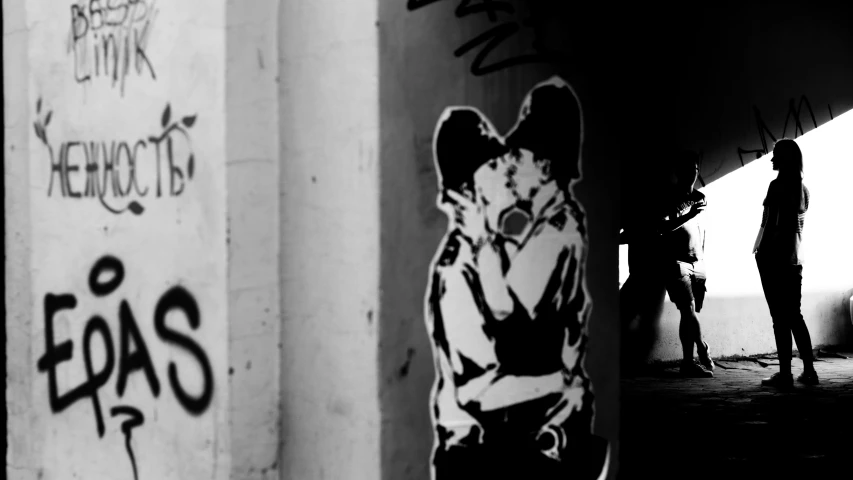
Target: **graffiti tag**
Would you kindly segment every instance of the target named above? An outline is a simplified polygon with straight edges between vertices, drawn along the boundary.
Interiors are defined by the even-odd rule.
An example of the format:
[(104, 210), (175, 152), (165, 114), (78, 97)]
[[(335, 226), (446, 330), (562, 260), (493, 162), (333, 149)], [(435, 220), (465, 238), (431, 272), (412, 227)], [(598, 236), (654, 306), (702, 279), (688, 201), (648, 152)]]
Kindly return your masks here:
[[(487, 63), (494, 51), (508, 40), (521, 32), (522, 28), (529, 28), (534, 25), (534, 21), (531, 17), (520, 20), (508, 20), (498, 24), (498, 13), (512, 15), (516, 13), (515, 8), (509, 2), (497, 0), (482, 0), (476, 3), (472, 0), (461, 0), (455, 10), (455, 16), (459, 19), (478, 14), (485, 14), (493, 26), (483, 33), (466, 42), (454, 51), (454, 57), (459, 58), (478, 47), (482, 47), (475, 56), (470, 69), (471, 73), (476, 76), (483, 76), (516, 66), (527, 64), (552, 62), (556, 59), (551, 53), (546, 51), (538, 38), (532, 43), (532, 50), (536, 53), (525, 53)], [(427, 6), (440, 0), (407, 0), (407, 11), (414, 11)]]
[(68, 47), (68, 52), (72, 54), (74, 65), (74, 77), (77, 83), (93, 82), (93, 78), (102, 78), (108, 80), (111, 88), (118, 86), (123, 96), (126, 78), (132, 73), (141, 76), (149, 75), (152, 79), (157, 80), (154, 67), (146, 51), (152, 22), (157, 12), (153, 4), (149, 4), (144, 0), (81, 0), (70, 6), (70, 29)]
[[(119, 355), (116, 369), (116, 354), (109, 324), (102, 316), (95, 314), (87, 320), (82, 339), (82, 356), (87, 380), (67, 391), (60, 394), (57, 370), (62, 363), (71, 361), (74, 356), (74, 342), (70, 339), (57, 343), (54, 333), (54, 319), (59, 312), (74, 310), (77, 306), (77, 296), (67, 293), (44, 295), (44, 328), (45, 352), (37, 361), (38, 372), (47, 374), (49, 403), (52, 412), (57, 415), (81, 400), (89, 399), (92, 403), (97, 431), (100, 438), (106, 433), (99, 392), (109, 380), (115, 368), (117, 371), (116, 393), (120, 399), (124, 396), (129, 376), (139, 370), (143, 373), (154, 398), (159, 398), (160, 383), (149, 349), (127, 300), (122, 300), (118, 311), (119, 335)], [(212, 368), (204, 349), (192, 338), (166, 324), (166, 314), (172, 311), (182, 312), (192, 330), (199, 329), (201, 322), (200, 310), (192, 294), (183, 286), (173, 286), (163, 293), (157, 302), (153, 316), (154, 329), (161, 341), (185, 351), (195, 359), (202, 373), (202, 392), (197, 395), (188, 392), (180, 380), (176, 363), (170, 362), (168, 368), (168, 381), (176, 399), (186, 412), (194, 416), (202, 415), (211, 404), (214, 388)], [(125, 274), (123, 263), (115, 256), (105, 255), (98, 260), (92, 268), (88, 280), (89, 291), (97, 298), (103, 298), (115, 292), (123, 282)], [(112, 417), (122, 414), (130, 415), (121, 427), (127, 439), (127, 448), (136, 475), (135, 459), (130, 448), (130, 430), (144, 423), (144, 415), (134, 407), (118, 406), (111, 410)], [(96, 370), (93, 361), (92, 348), (95, 337), (99, 337), (105, 351), (103, 366)]]
[[(775, 136), (763, 119), (760, 111), (757, 106), (753, 106), (753, 110), (760, 143), (760, 148), (756, 148), (746, 149), (738, 146), (737, 150), (742, 166), (745, 165), (744, 160), (744, 155), (754, 155), (755, 159), (767, 154), (772, 150), (773, 146), (778, 139), (785, 138), (788, 132), (789, 122), (793, 129), (793, 139), (805, 133), (804, 124), (807, 128), (807, 122), (803, 120), (803, 114), (808, 113), (806, 120), (810, 119), (814, 129), (818, 127), (814, 111), (807, 97), (802, 95), (798, 104), (792, 97), (789, 101), (784, 124), (781, 133), (779, 137)], [(831, 119), (833, 118), (831, 107), (827, 105)], [(768, 143), (768, 136), (770, 140)]]
[[(157, 169), (150, 176), (155, 176), (156, 192), (152, 196), (178, 196), (183, 193), (186, 183), (193, 179), (195, 162), (189, 130), (195, 124), (196, 114), (172, 119), (170, 105), (166, 105), (161, 118), (161, 130), (158, 134), (132, 140), (66, 140), (59, 143), (58, 154), (48, 137), (47, 128), (52, 117), (52, 111), (41, 114), (41, 98), (36, 105), (37, 120), (34, 124), (36, 136), (47, 147), (51, 166), (47, 197), (54, 196), (54, 181), (60, 197), (75, 199), (97, 198), (105, 209), (114, 214), (120, 214), (128, 210), (138, 216), (144, 212), (142, 201), (149, 193), (148, 184), (140, 186), (141, 171), (152, 166)], [(180, 147), (189, 152), (183, 165), (178, 162), (176, 151)], [(82, 189), (76, 189), (73, 185), (82, 174), (85, 183)], [(112, 204), (116, 200), (126, 204), (120, 207)]]

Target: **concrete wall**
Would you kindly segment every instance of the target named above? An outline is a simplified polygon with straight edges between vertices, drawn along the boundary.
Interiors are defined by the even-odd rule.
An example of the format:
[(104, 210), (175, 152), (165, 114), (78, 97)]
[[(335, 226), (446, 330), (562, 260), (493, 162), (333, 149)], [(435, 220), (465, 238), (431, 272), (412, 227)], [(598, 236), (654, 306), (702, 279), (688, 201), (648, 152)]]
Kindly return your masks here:
[[(429, 397), (434, 378), (430, 341), (424, 319), (424, 298), (432, 259), (447, 226), (435, 204), (436, 186), (432, 147), (434, 129), (444, 107), (467, 104), (481, 110), (504, 133), (517, 118), (521, 100), (535, 83), (564, 72), (585, 108), (584, 180), (575, 189), (586, 211), (589, 240), (587, 288), (592, 302), (586, 363), (596, 396), (595, 432), (610, 440), (615, 458), (618, 426), (616, 366), (618, 347), (616, 301), (617, 260), (607, 252), (615, 248), (616, 202), (602, 192), (602, 185), (615, 183), (616, 156), (607, 154), (606, 110), (611, 108), (606, 75), (586, 76), (572, 71), (590, 65), (595, 57), (588, 51), (562, 72), (539, 63), (479, 77), (471, 75), (471, 56), (460, 60), (451, 53), (464, 40), (482, 32), (485, 20), (455, 22), (452, 5), (435, 4), (416, 12), (407, 10), (405, 2), (325, 2), (283, 3), (279, 14), (279, 109), (281, 172), (280, 250), (282, 337), (282, 441), (280, 462), (283, 478), (428, 478), (433, 441)], [(507, 43), (530, 44), (529, 32)]]
[[(68, 12), (30, 11), (12, 1), (4, 3), (7, 47), (7, 132), (5, 176), (9, 206), (7, 252), (16, 258), (7, 272), (9, 309), (11, 445), (7, 460), (11, 478), (50, 478), (60, 471), (102, 477), (108, 459), (125, 458), (120, 430), (105, 422), (110, 442), (98, 440), (89, 405), (82, 401), (53, 416), (46, 402), (46, 380), (35, 371), (45, 330), (38, 323), (46, 289), (68, 288), (83, 299), (91, 266), (102, 250), (115, 251), (125, 270), (124, 289), (162, 390), (155, 402), (144, 369), (129, 374), (126, 398), (144, 396), (136, 405), (145, 417), (144, 427), (135, 429), (131, 444), (140, 477), (327, 478), (426, 478), (433, 432), (429, 423), (429, 390), (434, 378), (422, 308), (430, 261), (446, 228), (435, 206), (435, 177), (429, 145), (441, 108), (463, 103), (483, 110), (503, 132), (515, 121), (522, 98), (534, 84), (559, 72), (575, 90), (585, 110), (584, 180), (574, 190), (586, 213), (589, 239), (587, 288), (590, 300), (588, 369), (596, 395), (595, 432), (610, 440), (614, 460), (618, 452), (615, 296), (616, 261), (607, 251), (614, 246), (615, 204), (600, 187), (614, 182), (615, 156), (608, 154), (604, 112), (612, 108), (605, 74), (595, 77), (572, 73), (574, 67), (589, 70), (595, 58), (588, 50), (560, 68), (538, 64), (478, 77), (470, 75), (471, 63), (447, 55), (454, 43), (484, 26), (454, 24), (444, 9), (415, 15), (398, 6), (324, 2), (252, 5), (225, 2), (198, 15), (185, 5), (161, 7), (155, 29), (143, 31), (145, 59), (135, 52), (124, 77), (76, 79), (94, 71), (91, 58), (74, 57), (74, 35), (68, 39)], [(94, 197), (62, 198), (59, 183), (49, 198), (49, 145), (67, 135), (89, 135), (93, 141), (140, 136), (137, 127), (147, 121), (153, 128), (172, 121), (192, 130), (193, 145), (173, 143), (172, 156), (187, 160), (180, 165), (184, 191), (171, 191), (169, 181), (178, 174), (164, 168), (161, 198), (134, 191), (120, 198), (105, 197), (112, 209), (129, 208), (117, 217)], [(200, 327), (186, 329), (209, 362), (214, 389), (209, 408), (184, 416), (168, 382), (168, 362), (176, 362), (178, 378), (201, 390), (202, 378), (192, 376), (192, 356), (162, 343), (150, 322), (159, 290), (181, 282), (199, 307)], [(86, 324), (60, 315), (58, 337), (80, 339)], [(105, 410), (117, 397), (115, 376), (105, 377), (99, 400)], [(141, 191), (157, 174), (136, 163)], [(417, 42), (440, 24), (449, 37)], [(107, 326), (117, 322), (117, 305), (102, 309)], [(85, 190), (85, 175), (71, 181), (72, 190)], [(421, 66), (408, 55), (420, 52), (430, 60)], [(94, 372), (103, 359), (94, 339)], [(43, 56), (43, 45), (59, 45), (59, 50)], [(60, 447), (86, 448), (85, 457)], [(72, 256), (59, 238), (74, 241)], [(101, 312), (91, 301), (78, 309)], [(521, 33), (519, 46), (530, 41), (529, 33)], [(63, 209), (80, 204), (86, 213)], [(131, 468), (110, 475), (134, 475)], [(168, 326), (182, 320), (169, 314)], [(111, 335), (117, 351), (121, 336)], [(436, 82), (422, 80), (429, 71)]]
[[(144, 414), (145, 423), (133, 430), (132, 446), (140, 478), (428, 478), (433, 435), (429, 402), (436, 371), (423, 308), (431, 263), (449, 224), (436, 205), (437, 183), (432, 137), (443, 109), (457, 104), (478, 109), (503, 134), (517, 121), (521, 102), (534, 85), (557, 74), (575, 91), (583, 110), (582, 180), (572, 190), (586, 214), (588, 241), (586, 287), (591, 305), (585, 365), (596, 396), (594, 431), (612, 442), (611, 479), (618, 471), (618, 259), (614, 254), (619, 223), (618, 178), (641, 187), (643, 171), (659, 149), (675, 143), (703, 150), (702, 179), (709, 184), (750, 161), (768, 138), (788, 133), (798, 117), (804, 134), (853, 107), (850, 16), (797, 4), (766, 11), (760, 5), (698, 12), (683, 22), (665, 22), (652, 7), (612, 9), (608, 6), (511, 2), (510, 11), (466, 13), (458, 2), (274, 2), (161, 5), (148, 30), (138, 32), (145, 56), (132, 49), (126, 76), (82, 78), (95, 67), (75, 50), (74, 26), (82, 36), (82, 19), (69, 26), (70, 3), (55, 12), (33, 2), (4, 1), (6, 244), (8, 394), (10, 429), (7, 468), (10, 478), (101, 476), (133, 478), (119, 419), (108, 410), (125, 400)], [(67, 188), (85, 191), (86, 173), (78, 169), (63, 192), (46, 159), (68, 140), (145, 142), (171, 120), (187, 128), (193, 143), (172, 143), (184, 190), (171, 191), (172, 169), (161, 170), (163, 192), (103, 197), (113, 209), (141, 205), (116, 216), (95, 197), (72, 198)], [(88, 397), (54, 414), (48, 402), (46, 374), (36, 366), (45, 349), (44, 300), (46, 293), (74, 293), (79, 305), (56, 316), (56, 342), (74, 340), (68, 371), (59, 377), (60, 393), (87, 378), (80, 343), (94, 313), (103, 316), (117, 359), (98, 392), (104, 419), (104, 439), (99, 436)], [(202, 391), (198, 357), (156, 333), (153, 318), (160, 295), (178, 282), (189, 291), (200, 311), (201, 325), (193, 330), (182, 316), (169, 314), (167, 324), (194, 341), (211, 365), (212, 403), (189, 413), (177, 398), (168, 371), (171, 361), (190, 392)], [(718, 353), (763, 351), (770, 347), (759, 297), (730, 301), (712, 292), (705, 312)], [(837, 321), (840, 295), (851, 292), (841, 276), (809, 276), (806, 305), (818, 339), (849, 335)], [(156, 397), (144, 369), (131, 369), (123, 396), (116, 391), (121, 361), (121, 299), (126, 299), (149, 353), (161, 390)], [(87, 278), (93, 264), (109, 251), (122, 261), (125, 275), (119, 291), (94, 299)], [(530, 52), (536, 38), (549, 52), (549, 61), (488, 70), (489, 63)], [(466, 42), (508, 24), (520, 29), (488, 54)], [(668, 359), (675, 345), (673, 311), (667, 307), (655, 356)], [(156, 162), (137, 162), (139, 190), (156, 187)], [(818, 219), (805, 228), (829, 231), (831, 211), (815, 197)], [(100, 336), (92, 341), (93, 372), (100, 372), (104, 361)], [(729, 268), (710, 279), (709, 288), (727, 284), (726, 277), (748, 278)], [(83, 169), (82, 146), (73, 146), (70, 163)], [(123, 157), (119, 176), (126, 183), (130, 165)], [(752, 334), (747, 338), (732, 335), (736, 326)], [(791, 98), (796, 113), (785, 128)], [(813, 145), (806, 156), (827, 157)], [(156, 149), (139, 147), (140, 159)], [(801, 109), (803, 94), (813, 111)]]
[(69, 10), (28, 1), (27, 5), (29, 101), (32, 129), (29, 138), (30, 272), (32, 313), (30, 363), (33, 373), (28, 438), (33, 448), (32, 458), (41, 478), (109, 477), (114, 478), (227, 478), (230, 465), (228, 424), (229, 392), (227, 386), (228, 338), (226, 283), (224, 99), (224, 4), (191, 7), (137, 2), (122, 4), (78, 3)]
[(379, 119), (376, 5), (373, 1), (321, 1), (280, 3), (277, 65), (280, 71), (279, 100), (281, 177), (280, 250), (282, 333), (281, 377), (282, 399), (282, 479), (351, 478), (379, 479), (379, 416), (377, 360), (377, 323), (382, 307), (379, 286), (379, 200)]
[[(8, 478), (256, 478), (278, 478), (279, 434), (279, 338), (277, 106), (275, 102), (277, 77), (276, 2), (250, 6), (235, 3), (163, 5), (144, 1), (106, 4), (68, 1), (63, 8), (4, 0), (4, 52), (6, 231), (7, 332)], [(57, 390), (53, 404), (49, 400), (50, 362), (44, 360), (49, 321), (54, 346), (70, 345), (70, 356), (61, 353), (55, 367)], [(77, 305), (63, 304), (55, 316), (44, 315), (48, 295), (72, 294)], [(92, 286), (89, 275), (105, 254), (118, 261), (107, 260)], [(97, 165), (97, 177), (85, 170), (88, 162)], [(111, 280), (122, 280), (112, 292)], [(86, 356), (93, 366), (87, 375)]]
[(3, 2), (4, 122), (4, 238), (6, 263), (4, 268), (6, 384), (7, 433), (6, 478), (35, 479), (40, 464), (33, 458), (37, 451), (27, 435), (30, 421), (29, 417), (35, 368), (31, 337), (34, 320), (31, 309), (30, 242), (29, 167), (29, 137), (31, 130), (28, 76), (29, 70), (25, 1)]
[(41, 478), (187, 478), (227, 478), (230, 465), (228, 423), (229, 393), (227, 386), (228, 339), (224, 117), (224, 4), (164, 5), (147, 2), (115, 4), (79, 2), (69, 10), (27, 1), (30, 120), (29, 155), (31, 311), (34, 321), (30, 328), (32, 384), (28, 439)]
[[(478, 109), (502, 136), (516, 123), (523, 98), (533, 86), (558, 72), (578, 94), (584, 114), (583, 180), (574, 187), (578, 200), (586, 209), (589, 240), (587, 286), (593, 307), (588, 322), (589, 341), (585, 363), (596, 395), (594, 432), (610, 440), (616, 455), (618, 428), (618, 357), (617, 284), (616, 239), (617, 201), (607, 193), (607, 185), (615, 186), (618, 173), (618, 154), (608, 147), (615, 140), (607, 124), (621, 97), (614, 96), (612, 67), (589, 42), (599, 36), (584, 23), (589, 13), (576, 5), (542, 5), (536, 13), (540, 35), (562, 56), (559, 62), (526, 64), (479, 75), (475, 60), (482, 45), (458, 56), (453, 53), (467, 42), (497, 26), (516, 22), (531, 14), (524, 2), (511, 2), (514, 13), (498, 13), (493, 22), (484, 12), (460, 18), (454, 13), (459, 2), (407, 2), (379, 2), (379, 70), (381, 138), (380, 165), (381, 284), (382, 307), (379, 313), (379, 376), (382, 413), (381, 447), (382, 479), (427, 479), (430, 474), (430, 456), (434, 440), (430, 416), (430, 395), (436, 373), (432, 347), (425, 320), (424, 300), (434, 256), (448, 228), (447, 218), (435, 204), (439, 194), (432, 139), (440, 116), (447, 106), (468, 106)], [(523, 27), (486, 57), (482, 66), (530, 52), (535, 30)], [(615, 44), (605, 39), (596, 45), (608, 52), (615, 52)], [(611, 464), (611, 476), (617, 468)]]
[(227, 198), (229, 367), (230, 393), (231, 479), (280, 479), (281, 414), (280, 359), (282, 346), (281, 329), (281, 287), (279, 269), (280, 234), (279, 205), (282, 186), (280, 182), (278, 85), (280, 81), (278, 54), (278, 1), (250, 2), (233, 0), (226, 2), (225, 71), (225, 97)]

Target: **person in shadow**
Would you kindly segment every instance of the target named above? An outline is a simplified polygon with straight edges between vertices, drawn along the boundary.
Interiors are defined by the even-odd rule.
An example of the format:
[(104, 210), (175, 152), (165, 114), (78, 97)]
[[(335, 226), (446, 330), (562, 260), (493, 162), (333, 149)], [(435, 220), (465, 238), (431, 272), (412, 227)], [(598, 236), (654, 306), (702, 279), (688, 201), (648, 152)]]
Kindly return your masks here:
[(809, 192), (803, 181), (803, 155), (797, 143), (791, 139), (784, 138), (775, 143), (771, 160), (774, 171), (778, 171), (777, 178), (770, 183), (765, 200), (761, 225), (753, 250), (766, 300), (771, 314), (778, 353), (780, 371), (761, 381), (762, 385), (780, 388), (790, 387), (794, 384), (791, 369), (792, 345), (792, 333), (804, 365), (804, 371), (796, 380), (807, 385), (817, 385), (819, 381), (814, 365), (814, 356), (809, 332), (801, 312), (801, 298), (803, 263), (800, 251), (805, 216), (809, 205)]
[[(631, 275), (621, 293), (623, 322), (630, 321), (638, 315), (641, 322), (647, 323), (653, 318), (650, 313), (660, 313), (664, 289), (680, 311), (679, 336), (682, 344), (683, 358), (680, 368), (681, 376), (698, 378), (712, 377), (715, 366), (710, 356), (710, 348), (703, 339), (698, 314), (703, 305), (706, 278), (703, 258), (704, 244), (704, 231), (696, 218), (708, 204), (703, 193), (694, 188), (698, 175), (698, 153), (689, 150), (673, 151), (665, 162), (661, 180), (663, 184), (657, 195), (649, 197), (648, 207), (629, 230), (624, 231), (619, 242), (629, 244), (629, 263)], [(698, 363), (694, 359), (694, 344), (699, 358)], [(653, 330), (644, 325), (637, 329)]]
[(659, 335), (659, 320), (662, 314), (666, 292), (660, 270), (662, 253), (660, 239), (655, 227), (662, 216), (663, 193), (666, 189), (666, 166), (659, 163), (642, 162), (645, 167), (629, 175), (632, 180), (623, 186), (623, 198), (629, 199), (623, 204), (622, 225), (619, 242), (628, 245), (627, 255), (629, 275), (621, 287), (619, 297), (622, 332), (621, 373), (623, 377), (632, 377), (640, 373)]

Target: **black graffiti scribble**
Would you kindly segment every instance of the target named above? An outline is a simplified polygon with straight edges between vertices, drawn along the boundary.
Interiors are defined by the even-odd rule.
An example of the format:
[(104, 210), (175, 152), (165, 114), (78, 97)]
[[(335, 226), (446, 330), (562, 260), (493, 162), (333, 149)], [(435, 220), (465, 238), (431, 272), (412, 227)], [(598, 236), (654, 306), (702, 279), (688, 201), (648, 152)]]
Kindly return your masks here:
[(131, 406), (116, 406), (111, 409), (111, 415), (114, 417), (124, 414), (130, 417), (124, 421), (121, 428), (126, 438), (126, 449), (130, 458), (134, 475), (134, 479), (138, 480), (138, 475), (136, 463), (131, 444), (132, 429), (136, 427), (141, 426), (144, 422), (144, 416), (141, 411)]
[[(97, 198), (106, 210), (114, 214), (121, 214), (127, 211), (139, 216), (146, 210), (140, 200), (148, 195), (148, 186), (140, 187), (140, 175), (142, 162), (141, 153), (153, 150), (154, 156), (151, 163), (156, 164), (156, 197), (181, 195), (188, 181), (192, 180), (195, 172), (195, 163), (189, 131), (195, 124), (197, 116), (193, 115), (172, 118), (171, 106), (167, 103), (161, 116), (161, 133), (132, 141), (98, 141), (70, 140), (60, 143), (58, 161), (55, 156), (55, 150), (48, 140), (46, 128), (51, 119), (52, 111), (41, 117), (41, 98), (38, 99), (36, 109), (37, 113), (34, 125), (37, 137), (48, 149), (51, 165), (48, 197), (53, 195), (54, 180), (58, 184), (61, 196), (74, 199)], [(189, 151), (185, 166), (178, 165), (175, 152), (179, 138)], [(85, 174), (85, 185), (82, 192), (72, 188), (71, 178), (80, 173)], [(137, 197), (128, 201), (124, 207), (114, 207), (108, 199), (122, 199), (129, 196)], [(86, 166), (81, 170), (82, 165), (72, 163), (73, 157), (77, 157), (82, 153)], [(127, 168), (127, 177), (125, 182), (119, 170), (123, 163)], [(168, 182), (168, 191), (164, 192), (163, 184)], [(168, 180), (164, 178), (168, 167)]]
[[(459, 58), (477, 47), (482, 46), (475, 56), (470, 69), (471, 73), (476, 76), (483, 76), (512, 67), (526, 64), (554, 62), (556, 58), (552, 52), (547, 52), (538, 36), (531, 46), (536, 53), (521, 54), (488, 64), (486, 62), (495, 49), (521, 31), (522, 27), (533, 27), (534, 21), (531, 17), (518, 21), (509, 21), (493, 26), (488, 30), (463, 44), (454, 51), (454, 57)], [(516, 13), (515, 9), (509, 2), (498, 0), (481, 0), (475, 4), (473, 0), (461, 0), (455, 10), (456, 18), (461, 19), (474, 14), (486, 14), (493, 25), (498, 21), (498, 13), (511, 15)], [(414, 11), (427, 6), (440, 0), (407, 0), (407, 11)]]
[(120, 95), (124, 95), (126, 79), (131, 73), (141, 76), (147, 74), (155, 81), (157, 77), (153, 65), (146, 51), (150, 31), (152, 23), (158, 12), (152, 5), (143, 0), (85, 0), (70, 6), (70, 27), (67, 51), (73, 55), (75, 82), (83, 84), (102, 77), (110, 81), (110, 87), (119, 87)]
[[(744, 155), (754, 155), (755, 160), (764, 155), (768, 154), (777, 140), (786, 137), (789, 121), (793, 121), (793, 132), (794, 138), (805, 133), (804, 124), (801, 116), (804, 112), (803, 107), (806, 108), (814, 128), (818, 127), (815, 115), (808, 98), (803, 94), (797, 104), (794, 98), (789, 99), (788, 108), (781, 134), (778, 138), (774, 135), (763, 119), (760, 111), (757, 106), (753, 106), (755, 121), (759, 136), (760, 148), (746, 149), (738, 146), (737, 150), (742, 166), (745, 166)], [(827, 105), (829, 109), (831, 120), (832, 116), (831, 108)], [(767, 141), (769, 136), (770, 142)]]
[[(73, 311), (78, 303), (75, 295), (67, 293), (57, 295), (49, 293), (44, 296), (44, 318), (45, 352), (37, 361), (38, 372), (47, 374), (49, 403), (53, 414), (60, 413), (78, 401), (88, 397), (92, 402), (98, 435), (103, 439), (105, 428), (100, 400), (98, 393), (110, 378), (116, 364), (115, 350), (109, 325), (101, 315), (91, 315), (84, 330), (82, 354), (86, 373), (86, 381), (62, 395), (59, 391), (57, 370), (59, 365), (73, 359), (74, 343), (71, 339), (56, 344), (53, 326), (54, 318), (60, 311)], [(200, 310), (194, 296), (183, 286), (174, 286), (167, 290), (157, 302), (153, 320), (155, 330), (161, 341), (187, 350), (196, 360), (203, 375), (202, 391), (197, 397), (189, 394), (180, 381), (175, 363), (170, 361), (168, 372), (170, 385), (179, 404), (192, 416), (202, 415), (211, 403), (214, 390), (214, 382), (211, 365), (203, 348), (189, 336), (179, 332), (166, 324), (166, 314), (174, 310), (184, 313), (192, 329), (197, 329), (201, 324)], [(122, 299), (119, 310), (120, 348), (118, 358), (118, 376), (116, 391), (119, 398), (124, 397), (128, 376), (138, 370), (143, 372), (154, 398), (159, 398), (160, 384), (149, 349), (127, 301)], [(103, 255), (92, 267), (88, 279), (89, 290), (97, 298), (104, 298), (118, 290), (125, 277), (125, 270), (121, 261), (113, 255)], [(93, 364), (92, 343), (96, 333), (100, 338), (106, 354), (104, 363), (97, 372)]]

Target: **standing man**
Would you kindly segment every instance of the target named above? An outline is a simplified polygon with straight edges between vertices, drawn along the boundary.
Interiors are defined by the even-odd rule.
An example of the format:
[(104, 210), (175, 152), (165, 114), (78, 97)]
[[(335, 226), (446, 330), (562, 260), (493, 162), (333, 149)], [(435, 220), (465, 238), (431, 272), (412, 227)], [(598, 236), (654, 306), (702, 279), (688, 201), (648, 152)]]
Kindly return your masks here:
[[(622, 300), (623, 322), (629, 322), (636, 313), (642, 322), (649, 322), (654, 313), (661, 310), (664, 290), (680, 311), (679, 333), (683, 355), (680, 371), (683, 376), (697, 378), (712, 377), (715, 366), (710, 356), (709, 345), (703, 340), (698, 314), (704, 302), (706, 277), (703, 257), (704, 249), (704, 230), (696, 218), (708, 204), (703, 193), (694, 188), (698, 175), (698, 156), (695, 152), (684, 150), (671, 153), (664, 163), (661, 175), (662, 187), (646, 199), (646, 206), (620, 238), (620, 243), (629, 243), (629, 266), (631, 273), (620, 293)], [(694, 344), (700, 361), (694, 361)], [(639, 331), (649, 326), (641, 325)]]
[[(586, 242), (581, 208), (572, 200), (569, 183), (579, 176), (577, 162), (580, 149), (580, 110), (573, 93), (563, 81), (555, 79), (537, 86), (525, 101), (518, 124), (504, 142), (480, 113), (470, 108), (448, 108), (440, 119), (435, 138), (435, 155), (440, 178), (439, 207), (450, 217), (449, 230), (434, 261), (427, 293), (427, 324), (433, 340), (437, 376), (432, 398), (436, 441), (433, 458), (434, 480), (481, 478), (595, 479), (607, 474), (608, 442), (591, 434), (594, 413), (592, 388), (582, 364), (586, 341), (586, 320), (589, 304), (583, 284)], [(570, 131), (554, 137), (554, 129)]]
[[(704, 194), (694, 188), (698, 175), (698, 154), (691, 151), (681, 151), (672, 156), (671, 175), (671, 184), (673, 188), (672, 204), (661, 227), (664, 256), (665, 285), (671, 300), (680, 311), (679, 335), (682, 346), (683, 358), (680, 370), (682, 375), (688, 377), (712, 377), (715, 366), (710, 356), (709, 346), (703, 339), (698, 313), (702, 309), (706, 288), (706, 276), (703, 256), (705, 239), (704, 230), (696, 218), (708, 204)], [(694, 359), (694, 344), (699, 358), (698, 363)]]

